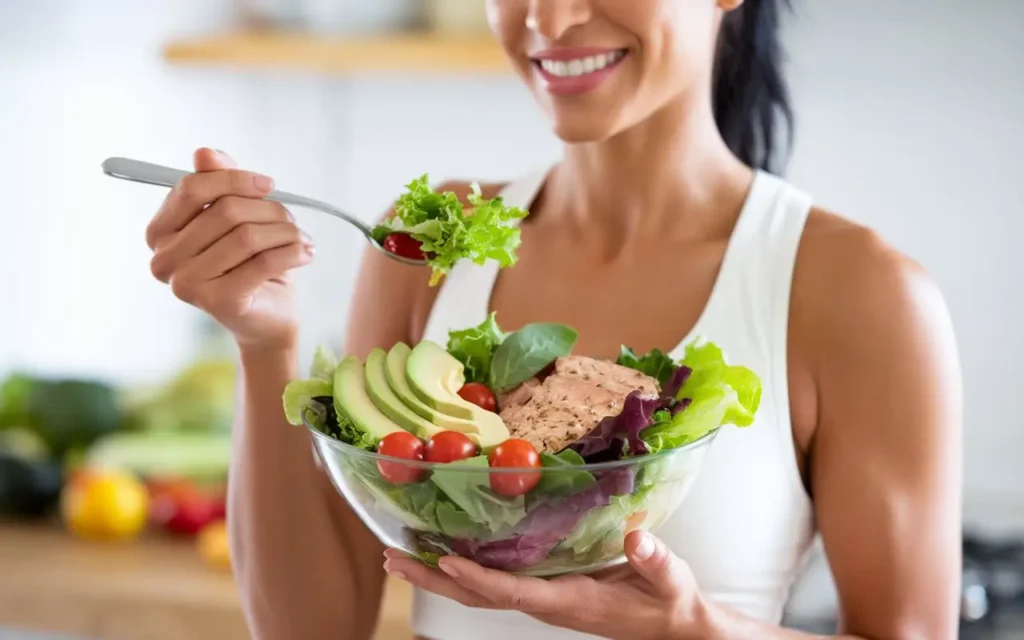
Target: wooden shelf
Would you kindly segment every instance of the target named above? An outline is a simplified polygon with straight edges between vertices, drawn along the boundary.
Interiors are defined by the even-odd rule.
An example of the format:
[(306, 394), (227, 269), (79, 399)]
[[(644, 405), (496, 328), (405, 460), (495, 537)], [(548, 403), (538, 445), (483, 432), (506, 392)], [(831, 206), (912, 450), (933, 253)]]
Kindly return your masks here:
[(505, 74), (511, 71), (504, 54), (490, 36), (456, 39), (416, 33), (354, 38), (335, 38), (291, 33), (255, 32), (230, 34), (170, 42), (164, 49), (164, 59), (173, 64), (235, 67), (253, 69), (291, 69), (337, 75), (350, 75), (387, 72), (420, 72), (450, 74), (468, 73)]
[[(123, 544), (81, 543), (55, 527), (0, 523), (0, 631), (6, 627), (108, 640), (180, 640), (184, 638), (228, 640), (249, 639), (233, 580), (228, 572), (217, 572), (203, 564), (192, 542), (153, 537)], [(376, 640), (397, 640), (411, 638), (409, 618), (412, 602), (412, 588), (406, 583), (389, 579)]]

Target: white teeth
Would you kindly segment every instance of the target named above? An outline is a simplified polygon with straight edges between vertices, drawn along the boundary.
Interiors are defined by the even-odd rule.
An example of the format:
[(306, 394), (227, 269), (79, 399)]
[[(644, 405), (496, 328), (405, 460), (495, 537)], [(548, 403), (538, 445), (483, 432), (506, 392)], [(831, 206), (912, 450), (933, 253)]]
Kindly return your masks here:
[(625, 55), (625, 51), (615, 51), (608, 53), (565, 61), (558, 61), (545, 59), (540, 61), (541, 67), (550, 74), (557, 77), (575, 77), (601, 70), (618, 61)]

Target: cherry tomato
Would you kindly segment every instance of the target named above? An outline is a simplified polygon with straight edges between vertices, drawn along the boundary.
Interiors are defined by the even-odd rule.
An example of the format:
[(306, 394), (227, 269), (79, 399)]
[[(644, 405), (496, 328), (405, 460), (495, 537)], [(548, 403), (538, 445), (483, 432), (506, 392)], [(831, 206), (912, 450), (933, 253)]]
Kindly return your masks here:
[[(385, 456), (413, 461), (422, 461), (424, 457), (424, 444), (419, 438), (408, 432), (402, 431), (391, 433), (381, 440), (378, 446), (378, 453)], [(424, 473), (424, 469), (397, 462), (380, 460), (376, 464), (382, 477), (391, 484), (410, 484), (418, 482)]]
[(458, 395), (467, 401), (485, 410), (496, 413), (497, 405), (495, 394), (484, 384), (477, 382), (466, 383), (458, 392)]
[(432, 436), (427, 442), (425, 458), (428, 462), (437, 463), (448, 463), (472, 457), (477, 454), (477, 446), (469, 437), (459, 431), (442, 431)]
[[(489, 465), (494, 468), (534, 468), (538, 469), (542, 466), (538, 452), (529, 441), (518, 439), (509, 439), (504, 442), (494, 449), (489, 456)], [(536, 486), (542, 477), (539, 470), (535, 472), (515, 473), (491, 473), (490, 478), (491, 489), (497, 494), (508, 497), (516, 497), (526, 494)]]
[(392, 233), (386, 237), (382, 245), (385, 250), (399, 256), (415, 260), (425, 260), (425, 255), (421, 247), (421, 243), (407, 234), (401, 233)]

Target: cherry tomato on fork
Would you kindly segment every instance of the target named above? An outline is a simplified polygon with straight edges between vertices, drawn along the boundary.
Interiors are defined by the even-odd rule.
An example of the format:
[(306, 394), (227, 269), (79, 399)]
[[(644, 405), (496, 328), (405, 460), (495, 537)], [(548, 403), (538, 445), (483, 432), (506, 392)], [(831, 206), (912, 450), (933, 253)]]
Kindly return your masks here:
[[(502, 443), (491, 452), (488, 459), (490, 467), (495, 468), (540, 469), (542, 465), (539, 455), (533, 445), (524, 439), (509, 439)], [(514, 473), (491, 473), (490, 478), (491, 489), (497, 494), (508, 497), (516, 497), (526, 494), (536, 486), (542, 477), (539, 470), (534, 472)]]
[(385, 250), (393, 254), (406, 258), (416, 260), (425, 260), (425, 255), (421, 247), (421, 243), (405, 233), (391, 233), (385, 239), (382, 245)]
[(487, 411), (493, 412), (497, 412), (497, 403), (495, 395), (486, 385), (478, 382), (472, 382), (466, 384), (458, 391), (458, 395), (467, 401)]
[[(422, 461), (424, 457), (424, 443), (412, 433), (402, 431), (392, 433), (383, 438), (378, 445), (378, 453), (385, 456), (413, 461)], [(424, 469), (397, 462), (381, 460), (377, 462), (378, 469), (383, 479), (392, 484), (410, 484), (418, 482), (424, 474)]]
[(475, 456), (477, 452), (477, 446), (469, 437), (459, 431), (442, 431), (432, 436), (428, 441), (425, 448), (425, 459), (432, 463), (449, 463)]

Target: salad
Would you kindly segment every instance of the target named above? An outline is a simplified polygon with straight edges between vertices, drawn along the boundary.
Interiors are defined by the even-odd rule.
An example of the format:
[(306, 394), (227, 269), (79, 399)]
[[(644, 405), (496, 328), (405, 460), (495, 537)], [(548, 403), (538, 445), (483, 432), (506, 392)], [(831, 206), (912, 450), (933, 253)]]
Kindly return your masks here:
[(474, 183), (468, 199), (472, 210), (465, 211), (462, 203), (454, 192), (438, 193), (428, 185), (428, 176), (424, 175), (406, 186), (406, 191), (395, 204), (395, 215), (374, 228), (372, 238), (386, 250), (397, 255), (416, 260), (424, 260), (433, 269), (429, 285), (436, 286), (458, 260), (467, 259), (481, 265), (489, 259), (497, 261), (500, 267), (510, 267), (516, 263), (516, 251), (520, 244), (520, 230), (512, 223), (527, 216), (527, 212), (520, 208), (506, 206), (501, 197), (483, 199), (479, 185)]
[[(337, 486), (378, 536), (430, 562), (445, 554), (462, 555), (493, 568), (545, 576), (599, 566), (621, 557), (624, 534), (635, 527), (658, 527), (680, 504), (715, 433), (723, 425), (750, 426), (760, 403), (761, 382), (748, 368), (728, 364), (720, 348), (710, 341), (687, 344), (681, 361), (657, 350), (641, 355), (624, 346), (615, 362), (572, 354), (578, 335), (570, 326), (548, 323), (531, 324), (509, 334), (501, 330), (493, 313), (479, 326), (450, 332), (446, 348), (426, 340), (413, 347), (401, 343), (371, 352), (364, 362), (352, 355), (338, 361), (323, 347), (316, 352), (310, 378), (291, 382), (283, 393), (287, 420), (317, 431), (316, 446)], [(387, 523), (398, 523), (402, 534), (389, 533)]]

